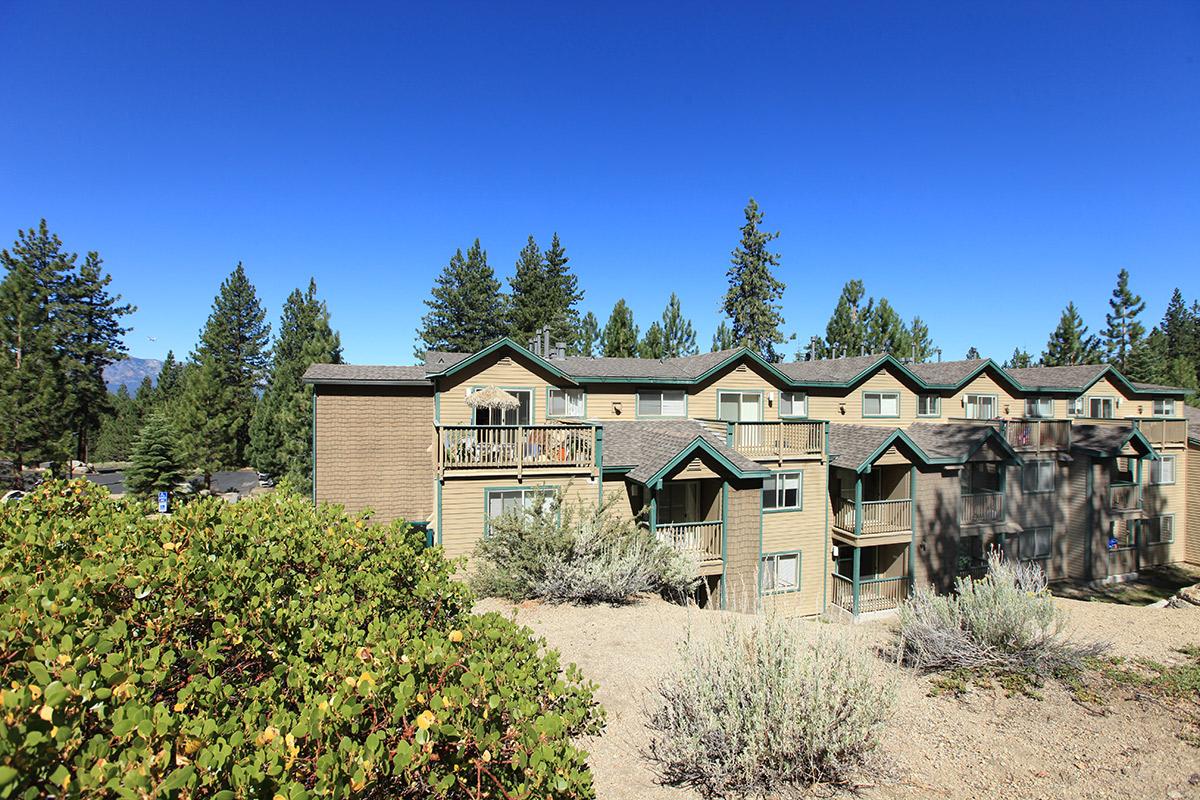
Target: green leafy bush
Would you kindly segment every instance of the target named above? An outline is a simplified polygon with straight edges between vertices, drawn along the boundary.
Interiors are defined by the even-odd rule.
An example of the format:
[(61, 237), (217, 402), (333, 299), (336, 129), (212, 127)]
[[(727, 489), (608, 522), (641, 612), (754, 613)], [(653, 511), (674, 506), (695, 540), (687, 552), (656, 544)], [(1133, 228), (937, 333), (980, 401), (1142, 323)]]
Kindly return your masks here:
[(601, 504), (563, 503), (561, 493), (537, 499), (527, 508), (512, 510), (489, 521), (489, 532), (476, 547), (471, 582), (478, 593), (517, 601), (534, 598), (573, 602), (623, 602), (639, 592), (661, 592), (675, 599), (684, 599), (699, 583), (695, 560), (661, 542), (614, 506), (619, 498), (611, 497)]
[(667, 783), (693, 787), (705, 797), (753, 795), (772, 796), (817, 784), (845, 784), (872, 762), (894, 701), (894, 684), (884, 676), (884, 664), (844, 629), (814, 628), (810, 643), (800, 639), (795, 622), (764, 616), (742, 624), (728, 624), (723, 636), (708, 640), (689, 637), (684, 646), (682, 668), (660, 681), (649, 725), (654, 733), (647, 754)]
[(333, 507), (312, 508), (303, 498), (283, 492), (233, 505), (213, 499), (190, 503), (168, 518), (146, 514), (144, 505), (111, 501), (102, 489), (80, 482), (45, 484), (20, 502), (0, 507), (0, 797), (90, 796), (95, 797), (496, 797), (587, 797), (593, 794), (584, 754), (572, 739), (600, 731), (602, 714), (574, 666), (563, 672), (554, 651), (544, 652), (528, 631), (497, 615), (472, 616), (470, 591), (450, 579), (454, 565), (424, 547), (422, 534), (402, 524), (372, 526)]
[(1066, 615), (1056, 607), (1040, 566), (1010, 562), (995, 550), (988, 557), (988, 572), (982, 579), (958, 578), (955, 595), (942, 596), (923, 586), (900, 609), (899, 644), (900, 655), (907, 664), (923, 669), (978, 669), (1007, 671), (1078, 669), (1086, 659), (1103, 654), (1107, 647), (1104, 643), (1075, 644), (1066, 634)]

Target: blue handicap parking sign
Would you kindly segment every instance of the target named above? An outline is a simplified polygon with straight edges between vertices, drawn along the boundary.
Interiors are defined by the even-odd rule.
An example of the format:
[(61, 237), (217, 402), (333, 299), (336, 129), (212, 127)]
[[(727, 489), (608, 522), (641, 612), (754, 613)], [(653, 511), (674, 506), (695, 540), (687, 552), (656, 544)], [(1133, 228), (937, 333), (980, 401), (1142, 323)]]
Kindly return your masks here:
[(164, 514), (168, 512), (169, 497), (169, 493), (165, 491), (160, 491), (158, 494), (158, 512)]

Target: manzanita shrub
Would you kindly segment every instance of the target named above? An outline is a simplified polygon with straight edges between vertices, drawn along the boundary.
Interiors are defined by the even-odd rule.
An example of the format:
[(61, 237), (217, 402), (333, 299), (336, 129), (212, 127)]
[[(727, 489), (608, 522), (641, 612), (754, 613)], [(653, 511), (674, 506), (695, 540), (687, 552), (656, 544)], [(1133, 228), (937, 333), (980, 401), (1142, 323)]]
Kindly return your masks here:
[(472, 615), (470, 591), (450, 578), (455, 565), (423, 545), (423, 534), (404, 525), (372, 526), (333, 507), (314, 508), (302, 497), (285, 492), (233, 505), (215, 499), (190, 502), (168, 517), (152, 514), (148, 505), (115, 501), (85, 481), (43, 485), (21, 501), (0, 506), (0, 797), (147, 797), (284, 798), (324, 797), (569, 798), (593, 796), (591, 777), (576, 737), (599, 733), (603, 719), (591, 686), (525, 629), (496, 614)]

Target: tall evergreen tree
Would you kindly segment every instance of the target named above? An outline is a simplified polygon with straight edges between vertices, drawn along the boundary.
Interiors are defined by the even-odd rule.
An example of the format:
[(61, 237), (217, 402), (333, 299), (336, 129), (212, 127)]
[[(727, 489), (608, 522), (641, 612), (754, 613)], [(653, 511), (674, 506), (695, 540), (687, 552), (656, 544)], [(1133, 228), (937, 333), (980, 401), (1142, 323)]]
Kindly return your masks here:
[(141, 416), (137, 402), (123, 384), (108, 401), (108, 411), (102, 418), (93, 449), (93, 458), (98, 461), (107, 462), (118, 462), (127, 461), (131, 454), (134, 441), (141, 426)]
[(928, 327), (921, 317), (913, 317), (909, 330), (911, 340), (910, 355), (918, 363), (927, 361), (935, 354), (935, 345), (930, 335)]
[(0, 454), (12, 459), (18, 470), (28, 463), (44, 458), (63, 460), (72, 452), (71, 423), (60, 341), (62, 337), (61, 302), (63, 288), (74, 268), (74, 257), (63, 252), (61, 240), (50, 232), (43, 219), (37, 229), (21, 230), (11, 250), (0, 251), (0, 262), (6, 270), (0, 285)]
[(576, 338), (580, 322), (578, 307), (585, 294), (579, 287), (578, 278), (568, 266), (569, 260), (560, 242), (557, 232), (552, 235), (551, 243), (544, 254), (544, 258), (547, 294), (546, 307), (549, 313), (544, 325), (550, 327), (552, 342), (569, 343)]
[(169, 404), (178, 398), (183, 378), (183, 366), (176, 359), (172, 350), (168, 352), (160, 368), (155, 387), (157, 401), (160, 406)]
[(1140, 382), (1166, 384), (1170, 367), (1167, 336), (1162, 330), (1156, 327), (1146, 336), (1132, 346), (1126, 358), (1122, 371), (1129, 379)]
[(885, 298), (881, 298), (866, 320), (866, 348), (871, 352), (881, 352), (907, 358), (911, 350), (912, 337), (900, 316)]
[[(203, 427), (216, 441), (185, 451), (200, 458), (195, 467), (242, 467), (248, 463), (250, 428), (259, 389), (263, 386), (269, 361), (268, 349), (270, 328), (254, 287), (246, 276), (243, 266), (240, 262), (220, 288), (192, 359), (198, 368), (195, 380), (185, 383), (184, 392), (193, 411), (185, 411), (185, 416), (198, 411), (213, 418)], [(186, 436), (192, 432), (187, 425), (179, 425), (178, 430)], [(218, 453), (221, 459), (209, 458)]]
[(330, 326), (328, 310), (325, 303), (317, 298), (315, 280), (310, 279), (307, 291), (296, 289), (288, 297), (283, 307), (278, 334), (272, 349), (273, 358), (268, 382), (251, 424), (251, 461), (256, 470), (287, 478), (298, 490), (305, 491), (310, 486), (312, 463), (311, 445), (312, 391), (302, 383), (303, 373), (314, 363), (341, 363), (340, 337)]
[(652, 359), (659, 359), (666, 356), (664, 332), (660, 323), (655, 321), (648, 328), (638, 346), (638, 357)]
[(733, 349), (737, 346), (737, 342), (734, 337), (732, 330), (723, 319), (718, 325), (713, 335), (711, 351), (716, 352)]
[(424, 301), (430, 310), (421, 320), (421, 327), (417, 332), (416, 357), (423, 358), (426, 350), (445, 350), (453, 352), (475, 352), (507, 334), (507, 302), (501, 291), (501, 285), (487, 261), (487, 255), (477, 238), (465, 256), (459, 249), (434, 282), (431, 299)]
[(964, 357), (968, 360), (978, 360), (982, 358), (980, 351), (974, 346), (970, 346)]
[(759, 230), (764, 217), (754, 199), (750, 198), (744, 210), (745, 224), (741, 227), (742, 237), (740, 245), (731, 252), (731, 266), (727, 272), (729, 287), (724, 298), (723, 311), (731, 321), (732, 337), (737, 344), (749, 347), (772, 362), (781, 359), (775, 347), (787, 340), (780, 330), (784, 322), (780, 302), (786, 285), (775, 276), (774, 271), (779, 265), (780, 254), (769, 251), (768, 246), (780, 233)]
[(1137, 318), (1146, 307), (1140, 296), (1133, 294), (1129, 287), (1129, 271), (1123, 268), (1118, 275), (1117, 284), (1109, 301), (1111, 311), (1106, 314), (1107, 327), (1100, 333), (1109, 363), (1113, 364), (1123, 371), (1126, 366), (1126, 360), (1130, 351), (1145, 334), (1145, 328)]
[(1169, 302), (1160, 327), (1166, 337), (1167, 374), (1185, 375), (1187, 366), (1191, 366), (1193, 374), (1192, 384), (1200, 380), (1200, 305), (1194, 303), (1190, 310), (1180, 290), (1176, 288)]
[(132, 464), (126, 475), (126, 484), (135, 494), (147, 495), (161, 491), (171, 491), (183, 480), (184, 474), (177, 451), (177, 437), (167, 417), (163, 414), (156, 412), (151, 414), (141, 428), (133, 447), (131, 457)]
[(1026, 368), (1032, 366), (1032, 357), (1030, 353), (1018, 347), (1014, 347), (1013, 355), (1003, 364), (1003, 368)]
[(680, 299), (673, 291), (666, 307), (663, 313), (661, 326), (663, 343), (663, 354), (668, 357), (676, 357), (694, 355), (699, 352), (696, 342), (696, 334), (691, 321), (682, 315)]
[(601, 333), (597, 319), (593, 312), (589, 311), (584, 315), (581, 321), (573, 350), (573, 354), (588, 357), (594, 357), (597, 353)]
[(826, 328), (824, 355), (831, 358), (862, 355), (867, 339), (867, 321), (873, 313), (873, 300), (868, 301), (864, 306), (865, 286), (861, 280), (853, 279), (845, 284)]
[(180, 395), (171, 410), (172, 425), (179, 437), (177, 451), (185, 467), (201, 473), (206, 488), (211, 488), (211, 475), (224, 468), (244, 465), (237, 450), (237, 435), (243, 427), (242, 418), (234, 411), (240, 407), (243, 398), (239, 397), (236, 387), (224, 383), (221, 376), (224, 370), (214, 358), (209, 357), (189, 364), (185, 367)]
[(616, 302), (600, 338), (600, 344), (602, 355), (606, 357), (632, 357), (637, 355), (639, 340), (639, 327), (635, 324), (632, 311), (622, 297)]
[(60, 319), (62, 333), (60, 340), (66, 384), (68, 388), (66, 404), (76, 442), (76, 459), (88, 461), (87, 443), (99, 427), (101, 417), (107, 408), (108, 393), (103, 374), (105, 367), (124, 356), (127, 350), (122, 337), (131, 329), (121, 324), (121, 319), (137, 310), (132, 305), (120, 303), (121, 295), (112, 296), (107, 289), (112, 279), (102, 268), (102, 261), (97, 252), (89, 252), (77, 272), (70, 274), (63, 284)]
[(1048, 340), (1047, 348), (1042, 357), (1042, 363), (1046, 366), (1066, 366), (1093, 363), (1099, 359), (1099, 346), (1096, 336), (1088, 336), (1088, 330), (1073, 302), (1069, 302), (1062, 314), (1058, 325)]
[(551, 314), (548, 307), (547, 274), (544, 256), (534, 237), (530, 235), (525, 246), (519, 253), (513, 276), (509, 279), (510, 289), (509, 316), (510, 336), (523, 345), (532, 340), (542, 327), (548, 324)]

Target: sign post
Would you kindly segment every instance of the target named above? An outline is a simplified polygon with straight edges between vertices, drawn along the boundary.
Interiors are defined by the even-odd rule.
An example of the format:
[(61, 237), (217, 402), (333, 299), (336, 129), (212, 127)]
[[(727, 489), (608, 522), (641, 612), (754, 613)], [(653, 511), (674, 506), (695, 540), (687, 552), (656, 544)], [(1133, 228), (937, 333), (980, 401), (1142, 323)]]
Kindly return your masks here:
[(160, 491), (158, 494), (158, 511), (160, 514), (164, 514), (168, 513), (169, 503), (169, 493), (166, 491)]

